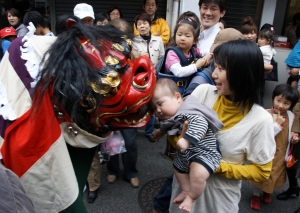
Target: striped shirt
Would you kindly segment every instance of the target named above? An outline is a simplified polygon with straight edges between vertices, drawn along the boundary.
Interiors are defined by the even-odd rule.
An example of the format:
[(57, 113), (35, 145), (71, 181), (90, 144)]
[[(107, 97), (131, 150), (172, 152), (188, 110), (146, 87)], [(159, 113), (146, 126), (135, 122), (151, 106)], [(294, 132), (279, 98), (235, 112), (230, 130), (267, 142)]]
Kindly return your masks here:
[(177, 157), (175, 159), (173, 164), (174, 168), (180, 172), (187, 173), (189, 172), (189, 166), (191, 162), (197, 162), (204, 166), (211, 174), (215, 171), (219, 165), (221, 159), (221, 155), (218, 150), (217, 141), (215, 135), (209, 127), (206, 119), (202, 116), (191, 114), (180, 114), (174, 118), (177, 120), (188, 120), (189, 122), (186, 133), (185, 132), (184, 138), (188, 140), (191, 144), (189, 148), (185, 152), (181, 153), (178, 149), (177, 153)]

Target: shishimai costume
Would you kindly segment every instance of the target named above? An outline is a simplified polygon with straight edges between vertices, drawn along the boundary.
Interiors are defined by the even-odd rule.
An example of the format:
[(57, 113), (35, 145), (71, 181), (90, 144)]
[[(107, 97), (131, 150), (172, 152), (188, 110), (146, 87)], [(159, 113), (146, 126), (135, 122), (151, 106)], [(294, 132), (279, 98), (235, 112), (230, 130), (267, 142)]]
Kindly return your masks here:
[(0, 143), (3, 165), (18, 175), (26, 192), (33, 202), (36, 212), (86, 212), (82, 199), (82, 194), (96, 146), (107, 139), (100, 136), (109, 130), (132, 127), (140, 127), (146, 124), (152, 115), (147, 104), (151, 99), (155, 83), (154, 69), (148, 57), (141, 57), (136, 60), (129, 59), (131, 48), (131, 37), (111, 26), (103, 27), (88, 27), (70, 20), (66, 23), (69, 29), (57, 37), (34, 36), (34, 26), (30, 25), (30, 31), (26, 36), (15, 39), (4, 56), (0, 66)]

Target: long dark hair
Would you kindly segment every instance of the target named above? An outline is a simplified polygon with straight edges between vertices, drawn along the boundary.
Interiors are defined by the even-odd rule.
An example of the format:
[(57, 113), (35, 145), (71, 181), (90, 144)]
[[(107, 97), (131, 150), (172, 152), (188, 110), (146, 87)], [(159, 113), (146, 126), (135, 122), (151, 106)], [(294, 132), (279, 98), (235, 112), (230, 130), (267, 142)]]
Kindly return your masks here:
[[(45, 54), (42, 60), (43, 67), (40, 73), (40, 80), (35, 88), (33, 108), (40, 104), (43, 96), (48, 91), (52, 97), (53, 104), (59, 104), (69, 115), (73, 121), (78, 121), (78, 116), (76, 115), (81, 106), (80, 102), (84, 96), (87, 101), (85, 104), (92, 106), (96, 104), (97, 107), (101, 101), (100, 95), (94, 92), (90, 85), (91, 82), (96, 82), (98, 87), (100, 83), (99, 79), (107, 74), (101, 69), (96, 70), (91, 65), (96, 64), (87, 55), (84, 51), (81, 43), (79, 39), (83, 37), (89, 39), (92, 45), (101, 52), (108, 51), (104, 47), (99, 45), (99, 39), (110, 40), (119, 43), (124, 42), (123, 37), (124, 35), (132, 39), (132, 36), (120, 31), (112, 26), (93, 27), (85, 26), (83, 23), (79, 22), (66, 31), (62, 32), (55, 42)], [(49, 89), (52, 84), (52, 91), (49, 91)], [(93, 102), (89, 100), (96, 100), (96, 103)]]
[(215, 62), (221, 66), (226, 70), (227, 78), (229, 85), (230, 90), (234, 93), (234, 97), (233, 102), (236, 106), (242, 106), (242, 112), (248, 106), (251, 108), (255, 103), (259, 103), (259, 99), (264, 83), (264, 66), (263, 57), (261, 52), (258, 46), (253, 42), (249, 40), (234, 40), (232, 41), (226, 42), (220, 45), (215, 49), (213, 53)]

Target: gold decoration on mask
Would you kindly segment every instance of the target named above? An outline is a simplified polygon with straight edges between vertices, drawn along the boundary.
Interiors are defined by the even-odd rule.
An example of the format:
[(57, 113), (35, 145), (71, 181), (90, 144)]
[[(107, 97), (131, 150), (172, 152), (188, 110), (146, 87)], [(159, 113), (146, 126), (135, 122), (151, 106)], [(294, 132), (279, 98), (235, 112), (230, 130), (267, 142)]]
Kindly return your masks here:
[(107, 80), (112, 87), (117, 87), (120, 83), (120, 78), (119, 73), (113, 70), (109, 72), (106, 77)]
[(131, 48), (132, 44), (132, 40), (130, 39), (125, 39), (126, 42)]
[(124, 50), (123, 46), (117, 43), (113, 43), (115, 44), (112, 44), (112, 48), (117, 50), (121, 52), (125, 51)]
[(110, 56), (106, 56), (105, 59), (105, 63), (108, 65), (115, 65), (119, 63), (119, 62), (120, 61), (115, 58), (109, 55)]
[(90, 101), (92, 104), (92, 108), (88, 109), (85, 110), (89, 113), (90, 113), (96, 109), (96, 99), (94, 98), (88, 98), (87, 96), (83, 96), (81, 100), (80, 101), (80, 105), (85, 108), (90, 107), (83, 101)]
[(128, 46), (129, 45), (131, 48), (132, 44), (132, 40), (130, 39), (128, 39), (128, 37), (124, 35), (125, 36), (120, 37), (124, 39)]
[(119, 86), (120, 82), (120, 77), (117, 71), (111, 70), (107, 75), (105, 78), (101, 78), (101, 82), (100, 89), (96, 82), (91, 82), (90, 84), (94, 92), (95, 92), (102, 95), (107, 95), (116, 93), (118, 91), (117, 87)]

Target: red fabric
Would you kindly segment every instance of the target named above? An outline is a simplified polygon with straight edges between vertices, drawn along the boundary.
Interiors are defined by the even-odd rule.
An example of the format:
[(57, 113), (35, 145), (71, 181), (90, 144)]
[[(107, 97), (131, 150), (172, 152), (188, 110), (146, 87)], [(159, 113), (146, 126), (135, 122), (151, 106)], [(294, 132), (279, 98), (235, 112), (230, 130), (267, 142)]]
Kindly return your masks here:
[(5, 133), (5, 139), (3, 144), (1, 148), (1, 152), (3, 156), (3, 162), (5, 166), (13, 171), (20, 177), (42, 157), (57, 140), (61, 134), (60, 126), (55, 116), (50, 98), (49, 97), (47, 92), (43, 98), (36, 114), (32, 114), (32, 108), (29, 110), (12, 124), (8, 127)]

